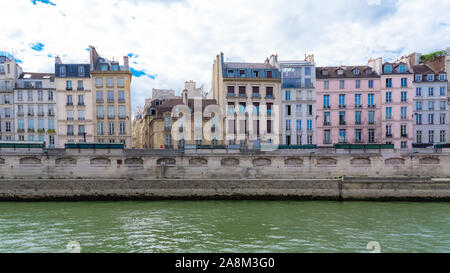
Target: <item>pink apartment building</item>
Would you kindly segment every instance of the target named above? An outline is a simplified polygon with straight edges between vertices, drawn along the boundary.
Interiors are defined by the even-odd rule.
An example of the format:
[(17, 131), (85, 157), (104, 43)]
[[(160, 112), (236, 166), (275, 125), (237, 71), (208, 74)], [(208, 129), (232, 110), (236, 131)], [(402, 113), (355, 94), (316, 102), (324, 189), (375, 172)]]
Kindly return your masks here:
[(373, 67), (380, 75), (381, 93), (381, 106), (382, 110), (381, 117), (382, 143), (393, 144), (395, 149), (411, 149), (413, 141), (413, 100), (415, 95), (414, 82), (414, 75), (409, 64), (405, 62), (399, 62), (391, 63), (387, 62), (383, 63), (381, 58), (373, 60), (369, 60), (369, 66)]
[(338, 67), (316, 67), (316, 76), (317, 118), (316, 120), (317, 136), (317, 146), (332, 146), (338, 143), (360, 144), (377, 143), (381, 143), (382, 139), (381, 132), (381, 120), (380, 122), (381, 113), (380, 78), (379, 74), (375, 70), (368, 66), (342, 66)]

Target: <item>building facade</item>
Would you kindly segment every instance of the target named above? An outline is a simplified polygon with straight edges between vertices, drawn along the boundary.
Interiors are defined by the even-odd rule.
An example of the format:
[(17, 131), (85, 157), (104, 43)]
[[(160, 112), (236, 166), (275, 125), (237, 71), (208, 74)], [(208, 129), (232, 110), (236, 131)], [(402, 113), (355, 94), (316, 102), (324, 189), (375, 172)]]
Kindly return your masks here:
[(213, 97), (217, 102), (224, 117), (224, 139), (228, 145), (238, 144), (256, 148), (263, 144), (277, 145), (281, 143), (281, 75), (279, 69), (275, 66), (277, 62), (277, 56), (273, 55), (263, 63), (245, 63), (225, 62), (223, 52), (216, 56), (213, 66), (212, 87)]
[(317, 144), (320, 146), (332, 146), (338, 143), (364, 144), (373, 143), (380, 143), (381, 139), (380, 104), (380, 77), (370, 66), (342, 66), (338, 67), (316, 67), (317, 118)]
[(90, 71), (92, 79), (92, 88), (95, 98), (92, 103), (94, 112), (93, 120), (94, 130), (94, 141), (101, 143), (122, 143), (129, 148), (133, 147), (132, 131), (131, 92), (130, 90), (132, 75), (129, 68), (129, 63), (128, 56), (123, 57), (124, 65), (121, 67), (118, 61), (111, 61), (104, 58), (99, 55), (94, 47), (90, 46)]
[(369, 60), (369, 65), (373, 68), (380, 74), (381, 94), (381, 107), (382, 111), (381, 116), (382, 142), (388, 144), (394, 144), (394, 149), (411, 149), (414, 140), (413, 125), (413, 100), (415, 95), (414, 80), (414, 75), (411, 66), (408, 62), (400, 61), (393, 63), (387, 62), (383, 63), (381, 58), (373, 60)]
[(316, 92), (315, 87), (316, 83), (316, 79), (315, 75), (316, 71), (313, 56), (311, 55), (308, 60), (300, 61), (282, 61), (278, 62), (278, 66), (281, 72), (282, 82), (282, 107), (281, 111), (282, 119), (282, 144), (289, 145), (309, 145), (316, 144)]
[(14, 102), (14, 89), (18, 81), (18, 77), (22, 74), (22, 70), (20, 66), (15, 61), (14, 57), (6, 52), (0, 52), (0, 140), (14, 140), (15, 131), (14, 122), (14, 110), (13, 106)]
[(90, 69), (89, 64), (77, 63), (63, 63), (59, 57), (55, 57), (55, 78), (56, 100), (57, 133), (58, 137), (57, 148), (64, 148), (65, 143), (84, 142), (94, 142), (93, 112), (93, 107), (91, 86)]
[(14, 139), (20, 141), (45, 141), (47, 148), (55, 148), (58, 141), (58, 136), (56, 132), (57, 125), (56, 110), (55, 78), (53, 73), (33, 73), (25, 72), (20, 75), (17, 85), (14, 90), (14, 102), (15, 128), (17, 128)]

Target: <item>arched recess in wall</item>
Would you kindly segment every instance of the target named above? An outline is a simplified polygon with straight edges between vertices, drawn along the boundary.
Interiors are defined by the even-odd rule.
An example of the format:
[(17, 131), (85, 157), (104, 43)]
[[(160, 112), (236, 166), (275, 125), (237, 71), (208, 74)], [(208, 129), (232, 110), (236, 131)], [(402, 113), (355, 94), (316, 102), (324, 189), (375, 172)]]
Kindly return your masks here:
[(258, 167), (269, 166), (271, 165), (271, 160), (268, 158), (257, 158), (253, 160), (253, 165)]
[(223, 158), (221, 161), (221, 166), (229, 167), (234, 166), (239, 166), (239, 160), (235, 158)]
[(58, 166), (70, 166), (75, 165), (77, 164), (77, 160), (75, 158), (71, 157), (60, 157), (62, 158), (57, 158), (55, 161), (55, 165)]
[(356, 158), (352, 158), (351, 161), (351, 165), (362, 166), (366, 166), (371, 164), (371, 160), (369, 158), (357, 157)]
[(39, 158), (35, 157), (24, 157), (20, 159), (20, 164), (33, 165), (39, 165), (41, 164), (41, 160)]
[(385, 160), (385, 165), (403, 165), (405, 164), (405, 160), (402, 158), (390, 158)]
[(193, 158), (189, 159), (189, 165), (192, 166), (206, 166), (208, 163), (207, 159), (198, 157), (197, 158)]
[(424, 165), (429, 165), (440, 164), (440, 159), (435, 157), (424, 157), (419, 159), (419, 164)]
[(111, 165), (111, 160), (109, 158), (105, 157), (95, 157), (97, 158), (93, 158), (90, 160), (90, 164), (93, 165)]
[(317, 159), (317, 165), (322, 166), (332, 166), (337, 165), (337, 160), (335, 158), (329, 157), (321, 157)]
[(143, 165), (143, 160), (140, 158), (126, 158), (124, 162), (126, 166), (137, 167), (142, 167)]
[(287, 158), (285, 161), (285, 165), (291, 167), (299, 167), (303, 165), (303, 159), (301, 158)]
[(164, 162), (166, 166), (172, 165), (171, 166), (177, 165), (176, 164), (176, 160), (173, 158), (161, 158), (157, 160), (157, 165), (162, 165), (163, 161)]

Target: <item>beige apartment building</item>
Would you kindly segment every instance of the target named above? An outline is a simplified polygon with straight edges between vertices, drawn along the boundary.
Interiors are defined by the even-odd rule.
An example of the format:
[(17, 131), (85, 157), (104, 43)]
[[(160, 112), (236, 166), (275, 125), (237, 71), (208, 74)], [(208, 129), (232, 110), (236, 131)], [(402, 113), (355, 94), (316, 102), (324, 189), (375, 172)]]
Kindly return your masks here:
[(93, 101), (94, 114), (93, 118), (94, 132), (94, 142), (103, 143), (124, 143), (127, 148), (133, 147), (132, 130), (131, 98), (130, 89), (132, 74), (129, 68), (129, 61), (128, 56), (123, 56), (124, 65), (120, 66), (118, 61), (111, 61), (104, 58), (99, 55), (94, 47), (90, 46), (90, 69), (93, 93), (96, 97)]
[(247, 63), (225, 62), (223, 53), (219, 53), (216, 58), (213, 65), (212, 86), (213, 97), (217, 102), (225, 118), (224, 123), (225, 143), (229, 145), (239, 144), (247, 146), (251, 148), (258, 148), (262, 144), (279, 145), (281, 141), (281, 75), (279, 69), (275, 66), (277, 56), (273, 55), (263, 63)]
[(57, 148), (64, 148), (66, 143), (90, 142), (94, 142), (94, 136), (92, 100), (90, 69), (89, 64), (77, 63), (63, 63), (59, 57), (55, 58), (55, 79), (56, 101), (57, 133), (58, 137), (56, 145)]

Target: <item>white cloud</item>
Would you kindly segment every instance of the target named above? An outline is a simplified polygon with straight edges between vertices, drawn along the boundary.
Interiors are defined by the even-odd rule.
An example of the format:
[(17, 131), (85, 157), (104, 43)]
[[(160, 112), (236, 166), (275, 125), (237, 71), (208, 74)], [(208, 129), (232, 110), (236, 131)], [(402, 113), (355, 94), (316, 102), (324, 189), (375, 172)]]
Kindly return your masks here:
[[(139, 54), (138, 58), (132, 58), (132, 66), (158, 77), (154, 80), (145, 77), (133, 78), (132, 88), (133, 107), (144, 104), (144, 98), (150, 96), (151, 88), (173, 88), (180, 91), (186, 80), (193, 80), (210, 88), (212, 64), (217, 53), (223, 51), (227, 60), (242, 61), (262, 61), (272, 53), (278, 53), (280, 59), (302, 59), (305, 53), (315, 53), (317, 65), (354, 64), (364, 64), (369, 57), (382, 56), (393, 58), (413, 51), (424, 52), (448, 47), (450, 43), (450, 2), (435, 0), (398, 0), (298, 1), (280, 0), (262, 1), (216, 0), (164, 1), (126, 0), (122, 1), (90, 0), (67, 1), (53, 0), (56, 6), (41, 4), (34, 5), (28, 0), (2, 2), (2, 9), (9, 11), (2, 14), (2, 30), (0, 34), (1, 48), (14, 48), (17, 55), (23, 62), (22, 66), (29, 71), (53, 71), (54, 59), (47, 54), (58, 55), (71, 59), (88, 59), (87, 46), (94, 45), (101, 54), (109, 58), (121, 58), (129, 53)], [(45, 45), (41, 52), (30, 50), (29, 43), (40, 42)]]

